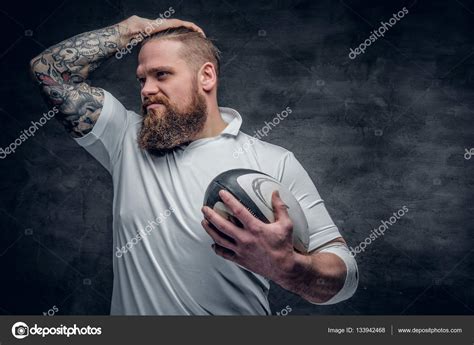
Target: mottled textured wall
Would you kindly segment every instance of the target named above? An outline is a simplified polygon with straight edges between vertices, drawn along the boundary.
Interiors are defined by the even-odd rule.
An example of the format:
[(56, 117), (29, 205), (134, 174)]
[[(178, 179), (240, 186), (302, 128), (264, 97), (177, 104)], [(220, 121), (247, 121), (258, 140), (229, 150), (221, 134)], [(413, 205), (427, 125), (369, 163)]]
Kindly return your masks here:
[[(112, 24), (134, 14), (152, 18), (172, 6), (176, 11), (175, 17), (197, 22), (211, 36), (215, 38), (224, 55), (219, 104), (238, 109), (244, 118), (243, 130), (251, 134), (289, 105), (293, 113), (264, 139), (292, 150), (308, 171), (326, 202), (327, 207), (349, 244), (354, 247), (370, 235), (371, 230), (405, 205), (410, 211), (357, 256), (361, 277), (358, 292), (350, 301), (327, 307), (314, 306), (273, 285), (270, 300), (275, 313), (289, 305), (292, 314), (472, 314), (474, 309), (473, 268), (473, 180), (474, 159), (464, 159), (465, 148), (474, 147), (473, 129), (474, 43), (473, 35), (474, 3), (466, 0), (452, 1), (247, 1), (90, 1), (61, 0), (28, 5), (11, 3), (0, 5), (2, 44), (0, 51), (1, 71), (0, 148), (8, 145), (47, 109), (28, 73), (28, 61), (45, 48), (75, 34)], [(108, 314), (112, 285), (111, 200), (111, 179), (99, 164), (69, 138), (59, 123), (51, 121), (0, 163), (0, 262), (1, 274), (0, 314), (40, 314), (57, 305), (59, 314)], [(92, 83), (110, 91), (129, 108), (139, 110), (138, 88), (135, 81), (136, 52), (121, 60), (112, 59), (91, 77)], [(349, 51), (369, 37), (369, 33), (405, 6), (409, 13), (353, 61), (348, 57)]]

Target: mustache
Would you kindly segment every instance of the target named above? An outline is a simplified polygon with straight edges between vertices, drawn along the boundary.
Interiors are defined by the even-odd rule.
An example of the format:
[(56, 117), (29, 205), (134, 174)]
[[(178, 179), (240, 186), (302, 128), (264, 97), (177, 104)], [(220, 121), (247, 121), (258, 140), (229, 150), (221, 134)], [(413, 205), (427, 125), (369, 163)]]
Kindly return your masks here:
[(146, 98), (142, 104), (142, 110), (145, 115), (147, 112), (147, 107), (152, 104), (161, 104), (168, 107), (169, 103), (164, 97), (158, 97), (160, 96), (156, 97)]

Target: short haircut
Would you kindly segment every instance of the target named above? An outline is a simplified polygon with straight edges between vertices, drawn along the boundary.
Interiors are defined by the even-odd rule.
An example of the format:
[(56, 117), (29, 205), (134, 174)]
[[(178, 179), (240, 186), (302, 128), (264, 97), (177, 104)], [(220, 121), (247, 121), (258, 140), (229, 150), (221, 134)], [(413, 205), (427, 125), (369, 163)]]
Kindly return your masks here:
[(179, 50), (182, 56), (196, 72), (201, 68), (204, 63), (211, 62), (214, 66), (218, 77), (220, 74), (220, 68), (221, 52), (210, 39), (195, 31), (184, 27), (177, 27), (158, 32), (151, 35), (141, 42), (141, 47), (149, 41), (158, 39), (165, 40), (170, 40), (182, 42), (184, 46)]

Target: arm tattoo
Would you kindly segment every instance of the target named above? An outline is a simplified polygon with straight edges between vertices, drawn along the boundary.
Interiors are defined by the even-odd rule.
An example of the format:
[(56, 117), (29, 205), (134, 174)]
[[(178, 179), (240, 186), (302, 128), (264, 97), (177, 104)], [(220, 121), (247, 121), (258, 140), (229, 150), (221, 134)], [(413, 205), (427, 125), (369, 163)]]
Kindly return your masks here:
[(111, 56), (124, 45), (124, 40), (121, 26), (117, 24), (106, 28), (77, 35), (51, 47), (46, 50), (31, 61), (31, 70), (35, 79), (39, 84), (43, 94), (48, 102), (59, 109), (60, 116), (56, 116), (74, 137), (79, 137), (83, 136), (91, 131), (98, 118), (103, 106), (104, 92), (101, 88), (92, 87), (85, 82), (90, 72), (94, 70), (107, 58)]

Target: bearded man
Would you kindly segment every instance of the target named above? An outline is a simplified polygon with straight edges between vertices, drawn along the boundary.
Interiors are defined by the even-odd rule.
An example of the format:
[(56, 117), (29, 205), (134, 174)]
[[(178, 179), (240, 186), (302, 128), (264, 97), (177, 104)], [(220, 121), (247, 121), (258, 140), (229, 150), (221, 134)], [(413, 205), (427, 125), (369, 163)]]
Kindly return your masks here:
[[(353, 295), (358, 283), (357, 266), (336, 226), (331, 219), (317, 190), (307, 173), (291, 151), (256, 139), (240, 131), (242, 117), (236, 110), (218, 106), (217, 98), (220, 58), (220, 52), (199, 27), (192, 23), (174, 19), (152, 20), (133, 16), (117, 24), (75, 36), (51, 47), (31, 60), (31, 70), (49, 104), (59, 109), (58, 118), (77, 143), (89, 152), (112, 175), (114, 192), (113, 211), (114, 274), (111, 314), (128, 315), (271, 315), (268, 299), (270, 280), (315, 305), (339, 303)], [(292, 224), (286, 206), (276, 192), (272, 197), (275, 222), (266, 225), (254, 217), (229, 192), (221, 191), (220, 196), (229, 209), (238, 217), (242, 227), (228, 221), (208, 207), (202, 207), (205, 189), (213, 178), (224, 171), (238, 168), (254, 169), (270, 175), (289, 188), (299, 202), (308, 221), (310, 237), (309, 253), (300, 253), (292, 247)], [(86, 83), (89, 74), (108, 58), (122, 56), (136, 46), (140, 49), (136, 74), (140, 87), (142, 115), (128, 110), (109, 92)]]

